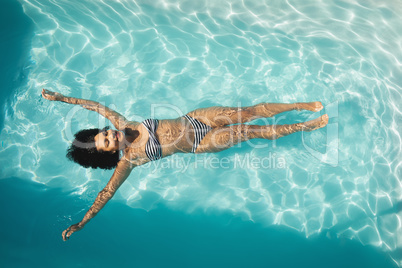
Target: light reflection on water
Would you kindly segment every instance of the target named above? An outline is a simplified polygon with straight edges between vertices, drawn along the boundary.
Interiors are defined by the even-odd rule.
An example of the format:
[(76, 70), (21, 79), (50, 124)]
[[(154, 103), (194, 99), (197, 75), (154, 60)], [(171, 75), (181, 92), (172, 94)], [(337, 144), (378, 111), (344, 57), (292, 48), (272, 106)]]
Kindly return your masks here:
[[(187, 155), (161, 161), (161, 168), (139, 167), (122, 187), (117, 198), (132, 206), (150, 210), (162, 200), (167, 200), (170, 207), (191, 213), (196, 209), (215, 209), (228, 210), (258, 223), (284, 225), (310, 236), (328, 229), (337, 236), (348, 237), (379, 247), (385, 251), (394, 251), (401, 247), (401, 217), (398, 205), (401, 201), (401, 111), (401, 36), (397, 30), (401, 28), (400, 7), (367, 2), (303, 2), (220, 1), (218, 5), (207, 1), (160, 1), (152, 5), (128, 1), (55, 2), (21, 1), (25, 12), (36, 24), (31, 53), (34, 62), (26, 91), (16, 97), (14, 117), (5, 119), (5, 127), (0, 135), (4, 145), (0, 154), (0, 161), (8, 160), (1, 174), (5, 177), (13, 175), (53, 186), (73, 189), (90, 203), (110, 176), (111, 172), (85, 170), (67, 162), (64, 155), (72, 134), (82, 128), (105, 125), (106, 121), (89, 112), (58, 103), (50, 103), (39, 99), (40, 88), (44, 87), (77, 97), (93, 99), (114, 107), (129, 118), (139, 121), (152, 116), (159, 118), (173, 118), (199, 107), (249, 105), (265, 102), (286, 102), (320, 100), (328, 107), (336, 107), (337, 111), (331, 118), (332, 131), (326, 129), (302, 135), (298, 134), (273, 142), (267, 142), (267, 147), (258, 149), (248, 144), (216, 155), (191, 156)], [(238, 166), (228, 169), (199, 165), (212, 157), (223, 158), (234, 164), (236, 156), (247, 155), (260, 159), (275, 153), (285, 161), (285, 168), (262, 168), (258, 166)], [(309, 118), (311, 114), (291, 112), (288, 116), (275, 118), (282, 123)], [(184, 171), (169, 163), (184, 158), (187, 167)], [(326, 165), (327, 150), (335, 150), (336, 160)], [(143, 199), (144, 193), (156, 193), (150, 198)], [(401, 266), (401, 259), (393, 256)], [(156, 103), (160, 108), (152, 111)]]

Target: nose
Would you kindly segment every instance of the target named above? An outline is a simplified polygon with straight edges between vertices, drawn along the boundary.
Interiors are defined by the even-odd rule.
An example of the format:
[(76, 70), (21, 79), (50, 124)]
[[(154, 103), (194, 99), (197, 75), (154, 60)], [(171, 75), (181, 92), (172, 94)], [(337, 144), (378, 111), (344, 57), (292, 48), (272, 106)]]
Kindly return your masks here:
[(115, 131), (111, 130), (108, 130), (108, 132), (107, 136), (113, 140), (117, 139), (116, 138), (116, 136)]

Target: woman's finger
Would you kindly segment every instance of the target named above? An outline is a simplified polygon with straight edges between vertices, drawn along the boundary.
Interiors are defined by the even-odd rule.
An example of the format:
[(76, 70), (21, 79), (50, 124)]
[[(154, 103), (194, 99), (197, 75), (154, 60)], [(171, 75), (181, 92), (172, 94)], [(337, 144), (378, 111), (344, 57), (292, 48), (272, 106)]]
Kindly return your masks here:
[(69, 236), (72, 235), (68, 233), (71, 231), (71, 225), (70, 227), (63, 231), (62, 236), (63, 240), (66, 241), (69, 239)]
[(64, 242), (65, 241), (67, 240), (65, 236), (66, 235), (66, 231), (68, 230), (64, 230), (62, 234), (62, 238)]

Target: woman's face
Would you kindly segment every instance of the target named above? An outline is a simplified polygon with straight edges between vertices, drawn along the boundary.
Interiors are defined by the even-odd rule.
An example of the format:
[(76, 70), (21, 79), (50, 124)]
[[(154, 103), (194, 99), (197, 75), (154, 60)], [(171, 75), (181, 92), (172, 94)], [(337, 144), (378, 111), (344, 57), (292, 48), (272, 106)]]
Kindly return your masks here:
[(120, 131), (113, 130), (109, 129), (110, 130), (106, 130), (99, 133), (95, 136), (95, 145), (98, 151), (113, 152), (118, 151), (120, 148), (120, 143), (122, 146), (124, 138), (124, 134)]

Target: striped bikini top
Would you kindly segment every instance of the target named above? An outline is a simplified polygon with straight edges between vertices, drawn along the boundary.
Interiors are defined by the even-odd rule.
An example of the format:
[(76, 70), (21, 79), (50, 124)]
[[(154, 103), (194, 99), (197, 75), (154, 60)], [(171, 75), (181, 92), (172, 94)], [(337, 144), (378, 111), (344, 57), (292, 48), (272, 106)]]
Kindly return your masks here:
[(158, 126), (159, 121), (156, 119), (147, 119), (142, 122), (142, 123), (147, 130), (149, 134), (149, 138), (146, 144), (145, 148), (145, 152), (148, 158), (152, 161), (158, 160), (158, 159), (162, 158), (162, 152), (161, 145), (155, 134)]

